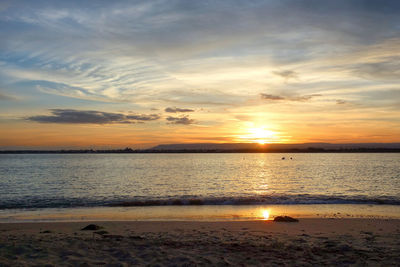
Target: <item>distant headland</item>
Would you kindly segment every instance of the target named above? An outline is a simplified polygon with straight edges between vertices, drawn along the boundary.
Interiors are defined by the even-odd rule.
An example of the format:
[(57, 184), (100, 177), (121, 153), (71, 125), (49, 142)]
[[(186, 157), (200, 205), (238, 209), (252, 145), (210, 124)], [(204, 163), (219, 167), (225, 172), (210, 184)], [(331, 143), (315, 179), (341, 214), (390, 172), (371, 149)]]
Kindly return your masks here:
[(263, 145), (252, 143), (193, 143), (191, 144), (164, 144), (145, 149), (133, 149), (128, 147), (123, 149), (75, 149), (41, 150), (28, 149), (16, 150), (0, 150), (0, 154), (45, 154), (49, 153), (60, 154), (87, 153), (400, 153), (400, 143), (352, 143), (342, 144), (320, 143), (285, 144), (267, 144)]

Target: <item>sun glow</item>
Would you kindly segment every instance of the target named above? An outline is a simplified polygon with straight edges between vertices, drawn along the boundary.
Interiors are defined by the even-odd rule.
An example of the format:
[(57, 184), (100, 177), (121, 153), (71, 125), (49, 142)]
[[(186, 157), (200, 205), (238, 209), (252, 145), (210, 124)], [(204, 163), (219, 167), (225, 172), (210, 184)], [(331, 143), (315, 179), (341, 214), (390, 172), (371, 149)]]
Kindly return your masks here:
[(263, 215), (264, 220), (269, 220), (270, 214), (271, 213), (267, 210), (263, 210), (262, 213), (262, 217)]
[(248, 142), (257, 143), (261, 145), (263, 145), (267, 143), (274, 143), (279, 142), (281, 141), (278, 135), (278, 133), (267, 129), (264, 127), (260, 127), (258, 128), (249, 128), (245, 131), (248, 133), (244, 135), (240, 135), (239, 138)]

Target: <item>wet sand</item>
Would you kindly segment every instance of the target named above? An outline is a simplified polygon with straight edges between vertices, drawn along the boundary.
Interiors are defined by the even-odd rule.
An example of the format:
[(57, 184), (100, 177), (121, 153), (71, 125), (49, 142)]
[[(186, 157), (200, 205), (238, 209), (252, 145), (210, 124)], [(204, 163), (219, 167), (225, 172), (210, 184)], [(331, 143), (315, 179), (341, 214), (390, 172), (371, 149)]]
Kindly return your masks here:
[[(246, 265), (253, 266), (278, 265), (295, 266), (314, 266), (318, 265), (341, 266), (355, 265), (400, 266), (400, 220), (392, 219), (319, 219), (302, 219), (297, 223), (278, 223), (270, 221), (238, 221), (214, 222), (174, 221), (76, 222), (33, 223), (0, 223), (0, 266), (99, 266), (126, 266), (139, 265), (162, 266), (191, 266), (195, 265), (206, 266)], [(85, 231), (79, 230), (92, 222), (103, 228), (96, 231)]]

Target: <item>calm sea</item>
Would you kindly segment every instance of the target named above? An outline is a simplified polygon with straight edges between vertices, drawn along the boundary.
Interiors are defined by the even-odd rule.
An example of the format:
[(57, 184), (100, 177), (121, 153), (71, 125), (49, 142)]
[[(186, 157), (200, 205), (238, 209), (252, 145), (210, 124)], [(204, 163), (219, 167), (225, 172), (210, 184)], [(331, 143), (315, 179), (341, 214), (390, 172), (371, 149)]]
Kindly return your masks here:
[(261, 154), (42, 154), (0, 155), (0, 209), (19, 209), (89, 207), (166, 206), (212, 205), (264, 205), (287, 204), (291, 205), (314, 204), (377, 204), (400, 205), (400, 154), (381, 154), (377, 153), (349, 154), (336, 153), (318, 154)]

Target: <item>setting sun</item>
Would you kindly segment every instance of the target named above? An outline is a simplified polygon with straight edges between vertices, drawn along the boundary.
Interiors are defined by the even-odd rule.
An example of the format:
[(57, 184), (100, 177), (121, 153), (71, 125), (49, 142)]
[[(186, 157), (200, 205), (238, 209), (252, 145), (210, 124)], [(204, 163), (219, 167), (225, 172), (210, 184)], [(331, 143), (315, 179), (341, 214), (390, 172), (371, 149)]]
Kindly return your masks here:
[(271, 139), (276, 139), (276, 136), (274, 132), (272, 131), (261, 128), (254, 128), (256, 129), (251, 129), (252, 133), (252, 134), (254, 137), (255, 141), (261, 144), (265, 144), (267, 142), (273, 140)]
[(264, 127), (261, 127), (257, 128), (249, 128), (246, 130), (246, 134), (238, 136), (241, 141), (256, 143), (263, 145), (267, 143), (275, 143), (281, 141), (278, 135), (278, 133), (267, 129)]

